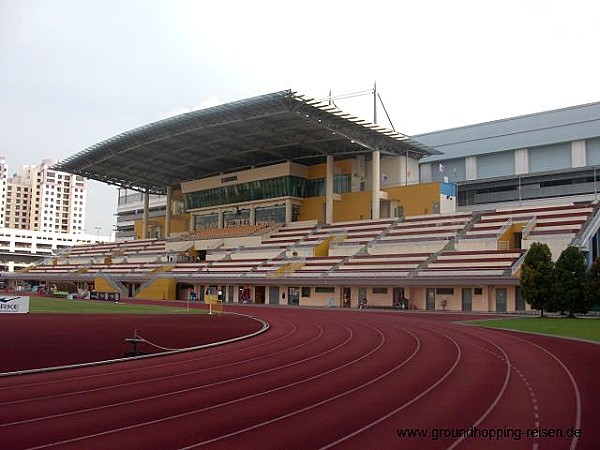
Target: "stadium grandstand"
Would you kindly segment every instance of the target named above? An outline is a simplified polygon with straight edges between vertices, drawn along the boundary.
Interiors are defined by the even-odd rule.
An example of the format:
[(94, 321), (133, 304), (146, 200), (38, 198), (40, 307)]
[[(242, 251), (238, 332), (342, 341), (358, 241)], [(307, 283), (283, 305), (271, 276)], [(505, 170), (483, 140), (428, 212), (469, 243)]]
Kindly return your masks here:
[[(355, 307), (365, 298), (370, 306), (406, 309), (468, 311), (527, 311), (519, 290), (519, 270), (525, 254), (533, 242), (547, 242), (555, 258), (570, 244), (587, 252), (591, 260), (597, 253), (599, 218), (594, 175), (593, 194), (523, 200), (519, 175), (519, 198), (496, 204), (459, 205), (456, 198), (472, 203), (483, 182), (443, 176), (442, 167), (461, 169), (460, 157), (470, 173), (478, 173), (474, 155), (443, 155), (434, 135), (416, 139), (342, 112), (330, 102), (311, 99), (292, 91), (282, 91), (184, 114), (140, 127), (97, 144), (59, 163), (57, 169), (115, 185), (126, 192), (139, 192), (142, 199), (141, 211), (132, 221), (132, 238), (111, 243), (73, 247), (7, 277), (9, 283), (26, 281), (32, 284), (75, 283), (83, 297), (89, 292), (144, 299), (186, 300), (192, 292), (199, 301), (251, 302), (264, 304)], [(162, 214), (150, 215), (150, 196), (162, 196), (166, 204)], [(507, 161), (506, 155), (486, 155), (478, 167), (483, 175), (486, 162)], [(515, 178), (508, 175), (493, 182), (511, 186)], [(473, 188), (464, 195), (456, 188), (469, 181)], [(523, 150), (518, 144), (511, 151), (523, 159)], [(432, 174), (437, 164), (441, 175)], [(580, 157), (577, 143), (573, 155)]]

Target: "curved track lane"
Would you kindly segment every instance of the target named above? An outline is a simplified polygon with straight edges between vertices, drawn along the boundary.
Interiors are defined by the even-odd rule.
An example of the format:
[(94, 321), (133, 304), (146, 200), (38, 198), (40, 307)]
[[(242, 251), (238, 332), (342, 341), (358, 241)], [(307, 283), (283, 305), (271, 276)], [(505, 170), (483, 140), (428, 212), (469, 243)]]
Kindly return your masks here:
[[(0, 449), (44, 448), (103, 449), (109, 448), (180, 449), (206, 448), (241, 449), (287, 448), (344, 449), (385, 448), (470, 449), (491, 448), (556, 449), (593, 448), (600, 439), (597, 374), (600, 367), (600, 345), (471, 327), (454, 323), (457, 316), (387, 312), (246, 307), (232, 308), (237, 311), (248, 312), (271, 323), (270, 331), (249, 340), (192, 352), (102, 366), (0, 379)], [(581, 437), (565, 435), (572, 429), (581, 429)], [(564, 436), (538, 436), (550, 429)]]

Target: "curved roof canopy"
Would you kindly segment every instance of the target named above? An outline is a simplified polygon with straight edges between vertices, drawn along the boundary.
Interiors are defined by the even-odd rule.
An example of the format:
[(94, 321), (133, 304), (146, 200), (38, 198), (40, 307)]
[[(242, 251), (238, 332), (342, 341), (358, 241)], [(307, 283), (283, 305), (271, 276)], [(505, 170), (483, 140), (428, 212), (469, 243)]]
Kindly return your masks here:
[(55, 165), (55, 169), (126, 188), (164, 195), (168, 186), (177, 187), (181, 182), (288, 161), (310, 165), (324, 162), (326, 154), (341, 158), (362, 154), (368, 155), (374, 150), (380, 150), (382, 155), (407, 155), (418, 159), (438, 152), (402, 134), (365, 121), (346, 113), (327, 103), (308, 98), (290, 90), (278, 92), (195, 111), (149, 124), (123, 133), (98, 143)]

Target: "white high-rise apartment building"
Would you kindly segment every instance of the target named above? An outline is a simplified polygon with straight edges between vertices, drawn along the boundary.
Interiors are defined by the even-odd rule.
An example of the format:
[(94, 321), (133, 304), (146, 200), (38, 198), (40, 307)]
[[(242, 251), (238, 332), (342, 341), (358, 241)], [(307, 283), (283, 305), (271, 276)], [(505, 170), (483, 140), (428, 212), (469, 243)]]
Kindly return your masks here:
[(6, 196), (3, 210), (4, 214), (4, 226), (7, 228), (22, 229), (28, 230), (29, 226), (31, 207), (32, 185), (30, 170), (32, 166), (23, 166), (20, 176), (15, 174), (12, 178), (7, 179), (7, 185)]
[(6, 211), (5, 209), (7, 193), (7, 171), (8, 167), (4, 156), (0, 156), (0, 228), (5, 227), (5, 217)]
[[(85, 225), (86, 179), (80, 176), (54, 170), (50, 168), (57, 161), (49, 160), (43, 160), (39, 166), (30, 165), (22, 166), (21, 173), (9, 178), (4, 175), (5, 195), (2, 199), (3, 226), (7, 228), (25, 229), (35, 231), (57, 233), (83, 234)], [(6, 162), (0, 157), (0, 170), (6, 171)]]

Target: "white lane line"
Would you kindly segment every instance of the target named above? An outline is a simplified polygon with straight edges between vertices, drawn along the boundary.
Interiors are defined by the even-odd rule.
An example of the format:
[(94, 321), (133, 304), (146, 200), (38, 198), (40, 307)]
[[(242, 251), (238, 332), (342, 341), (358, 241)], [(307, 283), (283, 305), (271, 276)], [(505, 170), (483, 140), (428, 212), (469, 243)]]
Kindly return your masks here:
[(263, 324), (262, 328), (254, 332), (244, 335), (224, 340), (196, 346), (180, 349), (175, 349), (163, 352), (130, 357), (126, 357), (107, 360), (57, 366), (0, 373), (0, 378), (54, 372), (93, 367), (126, 362), (134, 360), (141, 360), (171, 355), (175, 355), (224, 345), (248, 339), (259, 335), (267, 331), (270, 327), (269, 323), (261, 319), (257, 319), (249, 316), (251, 319), (259, 321)]
[[(5, 402), (0, 402), (0, 406), (20, 404), (32, 402), (73, 396), (107, 390), (111, 391), (116, 388), (120, 388), (134, 386), (151, 383), (162, 382), (170, 379), (179, 378), (230, 367), (242, 364), (251, 361), (263, 359), (263, 355), (256, 357), (238, 360), (232, 363), (217, 365), (206, 368), (198, 369), (160, 377), (146, 378), (139, 380), (126, 383), (114, 384), (88, 389), (76, 391), (71, 391), (55, 394), (37, 397), (33, 397)], [(308, 345), (321, 337), (324, 331), (322, 327), (318, 325), (315, 327), (320, 331), (317, 335), (309, 340), (294, 346), (286, 348), (276, 352), (270, 353), (270, 355), (276, 355), (282, 353), (286, 353), (293, 349), (297, 349)], [(147, 373), (147, 367), (142, 370)], [(122, 372), (114, 372), (118, 375)], [(153, 365), (153, 370), (157, 367)], [(0, 423), (0, 427), (5, 426)]]
[[(305, 383), (341, 370), (362, 360), (369, 357), (380, 349), (385, 344), (385, 339), (378, 330), (373, 330), (380, 334), (383, 339), (376, 347), (362, 356), (337, 367), (313, 376), (271, 389), (218, 404), (189, 411), (182, 413), (132, 425), (109, 430), (102, 432), (57, 442), (46, 444), (32, 448), (32, 450), (70, 443), (107, 435), (151, 425), (192, 415), (237, 403), (282, 390), (291, 387)], [(345, 342), (350, 342), (351, 337)]]
[[(559, 358), (550, 351), (541, 346), (523, 338), (516, 337), (514, 338), (525, 342), (541, 350), (547, 354), (557, 362), (568, 376), (572, 385), (576, 402), (576, 415), (574, 427), (576, 429), (581, 429), (581, 419), (582, 415), (581, 398), (580, 390), (574, 377), (570, 370), (567, 367)], [(573, 436), (571, 441), (570, 450), (575, 450), (580, 436)]]
[[(539, 413), (537, 412), (539, 409), (537, 405), (537, 400), (534, 392), (530, 384), (524, 374), (513, 364), (511, 364), (511, 368), (517, 373), (526, 386), (530, 394), (531, 399), (534, 412), (534, 427), (537, 422), (536, 428), (539, 428)], [(497, 357), (502, 360), (504, 360), (501, 357), (490, 351), (481, 346), (478, 346), (482, 349)], [(534, 440), (532, 445), (536, 446), (537, 442)]]
[[(77, 375), (69, 374), (68, 379), (69, 382), (98, 378), (103, 379), (115, 374), (122, 374), (142, 372), (147, 372), (147, 367), (139, 368), (124, 368), (117, 370), (110, 371), (85, 375)], [(20, 384), (22, 383), (12, 383), (6, 386), (0, 387), (0, 391), (7, 390), (21, 390), (24, 388), (39, 386), (45, 386), (55, 384), (65, 384), (65, 378), (58, 378), (56, 379)], [(180, 360), (169, 362), (161, 363), (153, 365), (153, 368), (161, 368), (187, 364), (190, 362), (194, 362), (219, 358), (220, 354), (202, 355)], [(264, 346), (268, 346), (285, 339), (296, 332), (297, 328), (295, 323), (280, 318), (281, 322), (285, 322), (292, 327), (287, 333), (275, 339), (251, 346), (252, 349), (260, 348)], [(228, 351), (234, 353), (247, 351), (246, 347), (242, 347)], [(134, 363), (135, 360), (131, 358), (124, 362), (130, 361)], [(161, 352), (160, 356), (169, 356)], [(61, 374), (57, 370), (54, 374)]]
[[(417, 344), (412, 354), (400, 364), (374, 378), (367, 382), (341, 393), (300, 409), (248, 427), (208, 440), (185, 447), (180, 448), (179, 450), (187, 450), (203, 446), (240, 434), (283, 420), (326, 404), (371, 385), (399, 369), (409, 362), (419, 352), (421, 344), (417, 336), (407, 330), (403, 330), (415, 338)], [(385, 343), (385, 337), (380, 330), (376, 330), (381, 334), (382, 340), (380, 347)], [(408, 401), (405, 405), (408, 406), (412, 401)], [(344, 441), (347, 437), (342, 439)]]
[[(507, 389), (511, 375), (511, 364), (510, 359), (504, 349), (499, 346), (492, 341), (484, 337), (469, 333), (459, 328), (458, 331), (464, 334), (469, 335), (473, 338), (484, 340), (496, 347), (502, 354), (504, 358), (504, 362), (506, 366), (506, 370), (503, 384), (494, 400), (483, 414), (470, 426), (476, 427), (490, 414), (497, 405)], [(463, 442), (466, 437), (463, 435), (446, 449), (449, 450), (456, 448), (459, 444)]]
[[(306, 362), (311, 359), (317, 359), (346, 345), (352, 339), (352, 333), (350, 329), (345, 329), (350, 334), (346, 339), (335, 347), (330, 348), (326, 351), (298, 361), (284, 365), (270, 368), (265, 370), (233, 378), (226, 379), (211, 383), (193, 386), (193, 387), (165, 393), (148, 396), (126, 401), (88, 408), (60, 413), (18, 421), (10, 423), (1, 424), (0, 428), (8, 426), (16, 425), (69, 416), (97, 411), (115, 407), (128, 405), (191, 392), (239, 381), (283, 369)], [(323, 328), (319, 326), (321, 332), (311, 341), (315, 340), (323, 335)], [(313, 342), (307, 341), (304, 345), (308, 345)], [(253, 357), (251, 360), (258, 359)], [(284, 351), (289, 351), (289, 348)]]
[[(436, 331), (437, 330), (428, 330), (439, 334), (452, 342), (457, 349), (457, 353), (455, 361), (445, 374), (441, 377), (433, 384), (413, 398), (399, 407), (376, 420), (347, 435), (320, 448), (319, 450), (324, 450), (335, 446), (361, 433), (386, 420), (419, 400), (433, 390), (447, 378), (456, 368), (462, 357), (462, 352), (460, 347), (454, 339)], [(380, 379), (392, 372), (403, 366), (407, 361), (406, 362), (377, 378)], [(414, 336), (420, 346), (420, 341), (417, 336), (407, 330), (402, 330)], [(417, 353), (415, 352), (411, 357), (411, 359)]]

